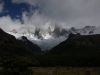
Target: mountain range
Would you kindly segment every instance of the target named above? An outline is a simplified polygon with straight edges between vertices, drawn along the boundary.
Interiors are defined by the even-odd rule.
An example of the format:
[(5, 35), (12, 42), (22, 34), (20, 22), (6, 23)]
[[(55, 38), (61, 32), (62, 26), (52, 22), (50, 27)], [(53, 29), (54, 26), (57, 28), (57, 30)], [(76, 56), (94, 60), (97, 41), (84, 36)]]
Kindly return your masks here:
[(41, 49), (43, 51), (49, 50), (57, 45), (63, 41), (64, 41), (68, 38), (71, 33), (74, 34), (78, 34), (79, 33), (81, 35), (90, 35), (99, 34), (100, 28), (99, 27), (91, 26), (85, 26), (84, 28), (76, 29), (75, 27), (67, 28), (62, 28), (58, 26), (54, 26), (56, 27), (53, 29), (50, 28), (52, 27), (48, 27), (47, 29), (40, 28), (36, 28), (34, 31), (34, 32), (28, 29), (25, 29), (22, 33), (18, 33), (18, 31), (17, 30), (13, 30), (9, 32), (6, 33), (8, 33), (15, 36), (17, 39), (23, 39), (20, 37), (24, 36), (33, 43), (37, 44)]
[(31, 42), (28, 40), (27, 39), (27, 38), (23, 36), (21, 38), (24, 40), (17, 39), (12, 35), (11, 35), (7, 33), (1, 29), (0, 30), (0, 56), (2, 54), (6, 55), (4, 54), (11, 55), (22, 55), (20, 56), (25, 55), (31, 55), (36, 53), (40, 53), (41, 51), (40, 47), (39, 47), (35, 44)]
[[(15, 31), (14, 29), (13, 32), (6, 32), (1, 29), (0, 30), (0, 54), (1, 66), (15, 66), (17, 65), (18, 67), (23, 66), (31, 66), (35, 67), (38, 66), (43, 67), (50, 66), (48, 67), (54, 66), (52, 67), (57, 66), (78, 67), (83, 66), (88, 67), (86, 66), (93, 67), (98, 67), (100, 62), (100, 35), (99, 33), (95, 34), (97, 32), (99, 32), (99, 28), (90, 27), (86, 27), (83, 29), (77, 29), (77, 30), (76, 34), (74, 31), (75, 28), (68, 29), (63, 29), (65, 28), (55, 30), (55, 29), (48, 34), (51, 37), (49, 38), (41, 39), (36, 35), (29, 30), (25, 30), (25, 32), (21, 34), (17, 33), (16, 29)], [(60, 33), (64, 30), (64, 35), (59, 35), (58, 37), (58, 32), (54, 32), (57, 31), (59, 30)], [(85, 32), (83, 36), (82, 34), (84, 31), (81, 30), (85, 30), (87, 31)], [(78, 33), (78, 31), (83, 31), (80, 33)], [(39, 32), (39, 36), (41, 34), (43, 34)], [(26, 36), (26, 34), (28, 35), (32, 35), (30, 36)], [(73, 32), (70, 31), (72, 31), (73, 29)], [(92, 29), (92, 33), (91, 31)], [(66, 35), (65, 33), (66, 31)], [(48, 48), (49, 46), (49, 50)], [(44, 52), (43, 50), (44, 48)], [(46, 33), (47, 35), (47, 32)], [(29, 34), (30, 33), (32, 34)], [(36, 44), (37, 43), (39, 44)]]
[[(44, 52), (55, 53), (59, 53), (57, 54), (62, 53), (62, 54), (65, 53), (71, 54), (69, 53), (75, 54), (79, 54), (84, 53), (84, 52), (89, 54), (90, 51), (90, 55), (92, 53), (99, 53), (99, 48), (100, 50), (99, 46), (100, 38), (99, 40), (100, 35), (99, 33), (100, 29), (99, 27), (97, 28), (94, 26), (87, 26), (83, 28), (79, 29), (74, 28), (76, 27), (69, 28), (71, 29), (66, 28), (62, 28), (58, 26), (55, 26), (55, 27), (52, 31), (50, 27), (48, 27), (48, 29), (36, 28), (34, 32), (33, 32), (28, 29), (26, 30), (22, 33), (17, 33), (17, 31), (15, 30), (9, 31), (11, 32), (6, 32), (1, 29), (0, 28), (0, 32), (1, 42), (0, 40), (1, 52), (2, 50), (4, 51), (6, 47), (7, 52), (8, 50), (15, 53), (16, 53), (16, 51), (23, 47), (22, 52), (25, 48), (25, 52), (23, 53), (27, 52), (25, 53), (39, 54)], [(11, 49), (11, 46), (13, 46), (12, 48)], [(19, 49), (17, 49), (18, 46)], [(15, 47), (14, 49), (13, 47), (14, 47)], [(19, 50), (18, 52), (20, 52)], [(9, 48), (10, 47), (10, 50)]]

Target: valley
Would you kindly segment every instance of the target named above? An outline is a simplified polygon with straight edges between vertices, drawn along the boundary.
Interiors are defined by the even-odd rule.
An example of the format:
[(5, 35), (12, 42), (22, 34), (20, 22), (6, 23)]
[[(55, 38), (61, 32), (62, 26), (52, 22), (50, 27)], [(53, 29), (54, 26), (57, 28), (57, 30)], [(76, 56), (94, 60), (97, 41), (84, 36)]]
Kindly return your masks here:
[[(87, 69), (90, 67), (92, 68), (89, 68), (95, 70), (94, 66), (95, 67), (100, 67), (99, 62), (100, 64), (100, 50), (99, 46), (100, 40), (100, 34), (91, 34), (85, 35), (87, 34), (82, 35), (79, 33), (73, 33), (71, 32), (70, 34), (66, 33), (66, 35), (60, 35), (55, 37), (53, 32), (49, 35), (50, 37), (46, 39), (42, 38), (44, 39), (39, 38), (36, 36), (34, 34), (30, 37), (28, 32), (27, 35), (23, 34), (14, 33), (10, 32), (6, 32), (1, 29), (0, 30), (0, 65), (1, 69), (2, 67), (1, 74), (3, 73), (3, 75), (5, 71), (9, 71), (6, 73), (18, 74), (21, 72), (23, 74), (29, 74), (33, 73), (38, 75), (39, 74), (47, 74), (50, 72), (49, 67), (51, 67), (52, 74), (60, 74), (65, 75), (66, 73), (70, 75), (79, 74), (87, 75), (86, 72), (93, 73), (99, 75), (99, 72), (97, 71), (91, 71)], [(75, 68), (77, 68), (77, 71), (73, 73), (70, 72)], [(61, 69), (64, 71), (59, 72), (59, 69)], [(73, 67), (69, 70), (68, 68), (69, 67)], [(84, 68), (87, 67), (87, 68), (84, 72)], [(58, 70), (56, 68), (57, 66)], [(45, 70), (45, 71), (42, 70), (46, 69)], [(67, 72), (68, 70), (70, 71), (68, 72)], [(83, 72), (80, 71), (83, 70)], [(64, 68), (67, 67), (66, 69)], [(37, 72), (38, 70), (38, 74)], [(6, 75), (8, 74), (4, 74)], [(17, 68), (14, 68), (15, 67)]]

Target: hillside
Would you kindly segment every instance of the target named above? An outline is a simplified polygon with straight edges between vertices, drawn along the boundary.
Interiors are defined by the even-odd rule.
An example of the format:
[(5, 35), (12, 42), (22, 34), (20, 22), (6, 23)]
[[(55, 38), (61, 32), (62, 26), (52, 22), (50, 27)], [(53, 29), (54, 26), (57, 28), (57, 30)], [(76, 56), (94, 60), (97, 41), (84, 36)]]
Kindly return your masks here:
[(55, 47), (51, 49), (49, 53), (50, 53), (53, 54), (51, 53), (56, 54), (100, 54), (100, 34), (92, 35), (85, 35), (75, 34), (77, 35), (73, 34), (70, 34), (68, 39), (61, 43)]
[[(9, 34), (5, 32), (1, 29), (0, 30), (0, 53), (1, 55), (5, 54), (12, 55), (30, 55), (33, 53), (30, 51), (31, 50), (27, 48), (23, 46), (24, 42), (20, 43), (14, 36)], [(33, 43), (30, 43), (32, 44), (30, 45), (35, 47), (37, 45), (33, 45)], [(32, 50), (36, 50), (34, 48)], [(27, 41), (29, 42), (28, 39)], [(37, 47), (39, 48), (38, 45)], [(27, 47), (28, 47), (28, 46), (27, 45)], [(40, 51), (41, 51), (41, 50), (40, 49)], [(33, 51), (33, 52), (34, 52), (35, 51)]]

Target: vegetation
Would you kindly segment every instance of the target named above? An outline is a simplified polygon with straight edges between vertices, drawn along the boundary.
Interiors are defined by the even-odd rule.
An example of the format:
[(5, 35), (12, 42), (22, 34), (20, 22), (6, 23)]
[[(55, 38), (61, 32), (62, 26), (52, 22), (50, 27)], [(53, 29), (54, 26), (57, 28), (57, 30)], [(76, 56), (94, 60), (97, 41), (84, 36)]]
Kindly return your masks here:
[(77, 68), (71, 67), (45, 67), (47, 68), (43, 67), (33, 67), (32, 69), (34, 73), (34, 75), (100, 75), (100, 68), (96, 68), (92, 67), (88, 68), (90, 67), (80, 67), (82, 68), (78, 67)]
[(82, 35), (76, 34), (78, 35), (72, 34), (70, 34), (67, 40), (64, 41), (58, 45), (51, 49), (49, 53), (52, 54), (83, 54), (81, 55), (86, 54), (96, 54), (94, 55), (99, 54), (100, 54), (100, 35), (99, 34), (97, 35)]
[(7, 55), (2, 55), (1, 53), (0, 58), (0, 66), (3, 67), (22, 67), (20, 66), (25, 67), (52, 67), (59, 66), (74, 67), (100, 67), (100, 55), (80, 55), (82, 56), (78, 55), (39, 55), (25, 56), (21, 56), (13, 55), (13, 56), (9, 54), (4, 53)]
[[(0, 75), (17, 75), (15, 74), (20, 75), (100, 75), (100, 63), (99, 65), (100, 61), (100, 55), (64, 55), (66, 54), (60, 55), (56, 55), (58, 54), (54, 55), (49, 54), (39, 55), (13, 55), (9, 53), (10, 54), (6, 53), (3, 53), (5, 54), (0, 53)], [(83, 68), (85, 67), (92, 67), (90, 68)], [(94, 67), (99, 67), (97, 68), (92, 68)]]
[(15, 68), (11, 68), (3, 67), (5, 68), (1, 68), (0, 71), (0, 75), (33, 75), (33, 71), (29, 68), (25, 67)]
[[(6, 44), (0, 48), (3, 50), (0, 50), (1, 51), (0, 54), (0, 67), (3, 69), (0, 69), (0, 75), (16, 75), (14, 74), (21, 75), (67, 75), (65, 74), (70, 75), (91, 75), (92, 72), (95, 75), (99, 75), (100, 73), (99, 71), (96, 71), (97, 69), (95, 71), (89, 70), (85, 70), (85, 71), (80, 69), (76, 69), (76, 71), (74, 71), (75, 69), (75, 67), (81, 67), (83, 69), (82, 67), (100, 67), (100, 55), (94, 54), (95, 55), (91, 54), (82, 54), (84, 55), (80, 54), (45, 54), (33, 55), (29, 53), (28, 52), (28, 51), (23, 48), (23, 46), (13, 44), (9, 43)], [(71, 68), (69, 71), (68, 67), (74, 67), (73, 68), (73, 69)], [(32, 68), (29, 67), (34, 67)], [(43, 68), (40, 68), (41, 67)]]
[(1, 66), (0, 71), (0, 75), (100, 75), (100, 68), (92, 67), (31, 67), (25, 68), (27, 67), (13, 68), (2, 68)]

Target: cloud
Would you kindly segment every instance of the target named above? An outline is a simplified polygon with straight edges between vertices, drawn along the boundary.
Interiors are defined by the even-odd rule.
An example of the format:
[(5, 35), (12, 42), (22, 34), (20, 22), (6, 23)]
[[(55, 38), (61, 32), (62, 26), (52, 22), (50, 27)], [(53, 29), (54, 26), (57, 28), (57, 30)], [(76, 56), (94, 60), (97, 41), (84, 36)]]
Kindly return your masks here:
[[(27, 19), (30, 19), (29, 23), (30, 22), (32, 24), (38, 25), (41, 24), (41, 26), (47, 24), (49, 22), (50, 24), (54, 24), (54, 22), (56, 22), (60, 24), (61, 25), (67, 26), (69, 27), (73, 26), (77, 27), (77, 28), (86, 26), (87, 25), (93, 25), (97, 26), (100, 25), (100, 20), (99, 22), (100, 16), (100, 0), (12, 0), (13, 3), (18, 3), (16, 4), (22, 3), (26, 3), (30, 5), (31, 6), (36, 6), (40, 7), (35, 11), (36, 12), (31, 15), (33, 16), (27, 17), (26, 15)], [(25, 20), (25, 16), (23, 16), (24, 18), (24, 22)]]
[(37, 27), (37, 28), (40, 27), (45, 29), (49, 27), (50, 25), (52, 28), (52, 24), (54, 24), (53, 20), (51, 23), (51, 20), (50, 20), (41, 14), (39, 14), (39, 11), (35, 11), (30, 17), (28, 12), (23, 12), (22, 17), (22, 21), (23, 19), (24, 24), (29, 26), (30, 25)]
[(25, 3), (33, 5), (37, 5), (37, 4), (39, 0), (12, 0), (12, 3), (18, 3), (16, 4)]
[[(10, 16), (6, 16), (0, 17), (0, 27), (7, 31), (9, 31), (13, 29), (25, 28), (25, 29), (29, 28), (32, 29), (31, 30), (35, 28), (35, 27), (39, 27), (41, 26), (42, 28), (46, 28), (50, 26), (52, 26), (52, 28), (55, 24), (56, 23), (62, 26), (73, 27), (71, 26), (78, 27), (83, 27), (87, 25), (93, 25), (97, 26), (100, 25), (100, 20), (99, 22), (100, 16), (100, 10), (99, 6), (100, 8), (99, 2), (100, 4), (100, 0), (94, 0), (96, 1), (92, 0), (12, 0), (13, 3), (18, 3), (16, 4), (22, 3), (26, 3), (30, 5), (30, 12), (23, 11), (25, 12), (22, 13), (22, 19), (24, 23), (22, 24), (19, 19), (16, 19), (12, 20)], [(0, 5), (0, 12), (3, 12), (4, 5), (3, 1)], [(40, 7), (36, 10), (33, 10), (32, 7), (33, 6), (37, 6)], [(30, 28), (32, 26), (34, 28)], [(24, 26), (26, 27), (23, 27)]]
[(18, 20), (12, 20), (10, 16), (2, 16), (4, 17), (0, 17), (0, 28), (1, 28), (6, 31), (10, 31), (14, 29), (19, 29), (22, 25), (20, 21)]
[(8, 32), (14, 30), (14, 29), (17, 30), (18, 33), (23, 33), (25, 30), (30, 29), (30, 31), (34, 32), (35, 28), (35, 27), (36, 26), (25, 23), (23, 25), (19, 19), (11, 19), (11, 17), (9, 15), (7, 16), (0, 17), (0, 28), (4, 29), (3, 30)]

